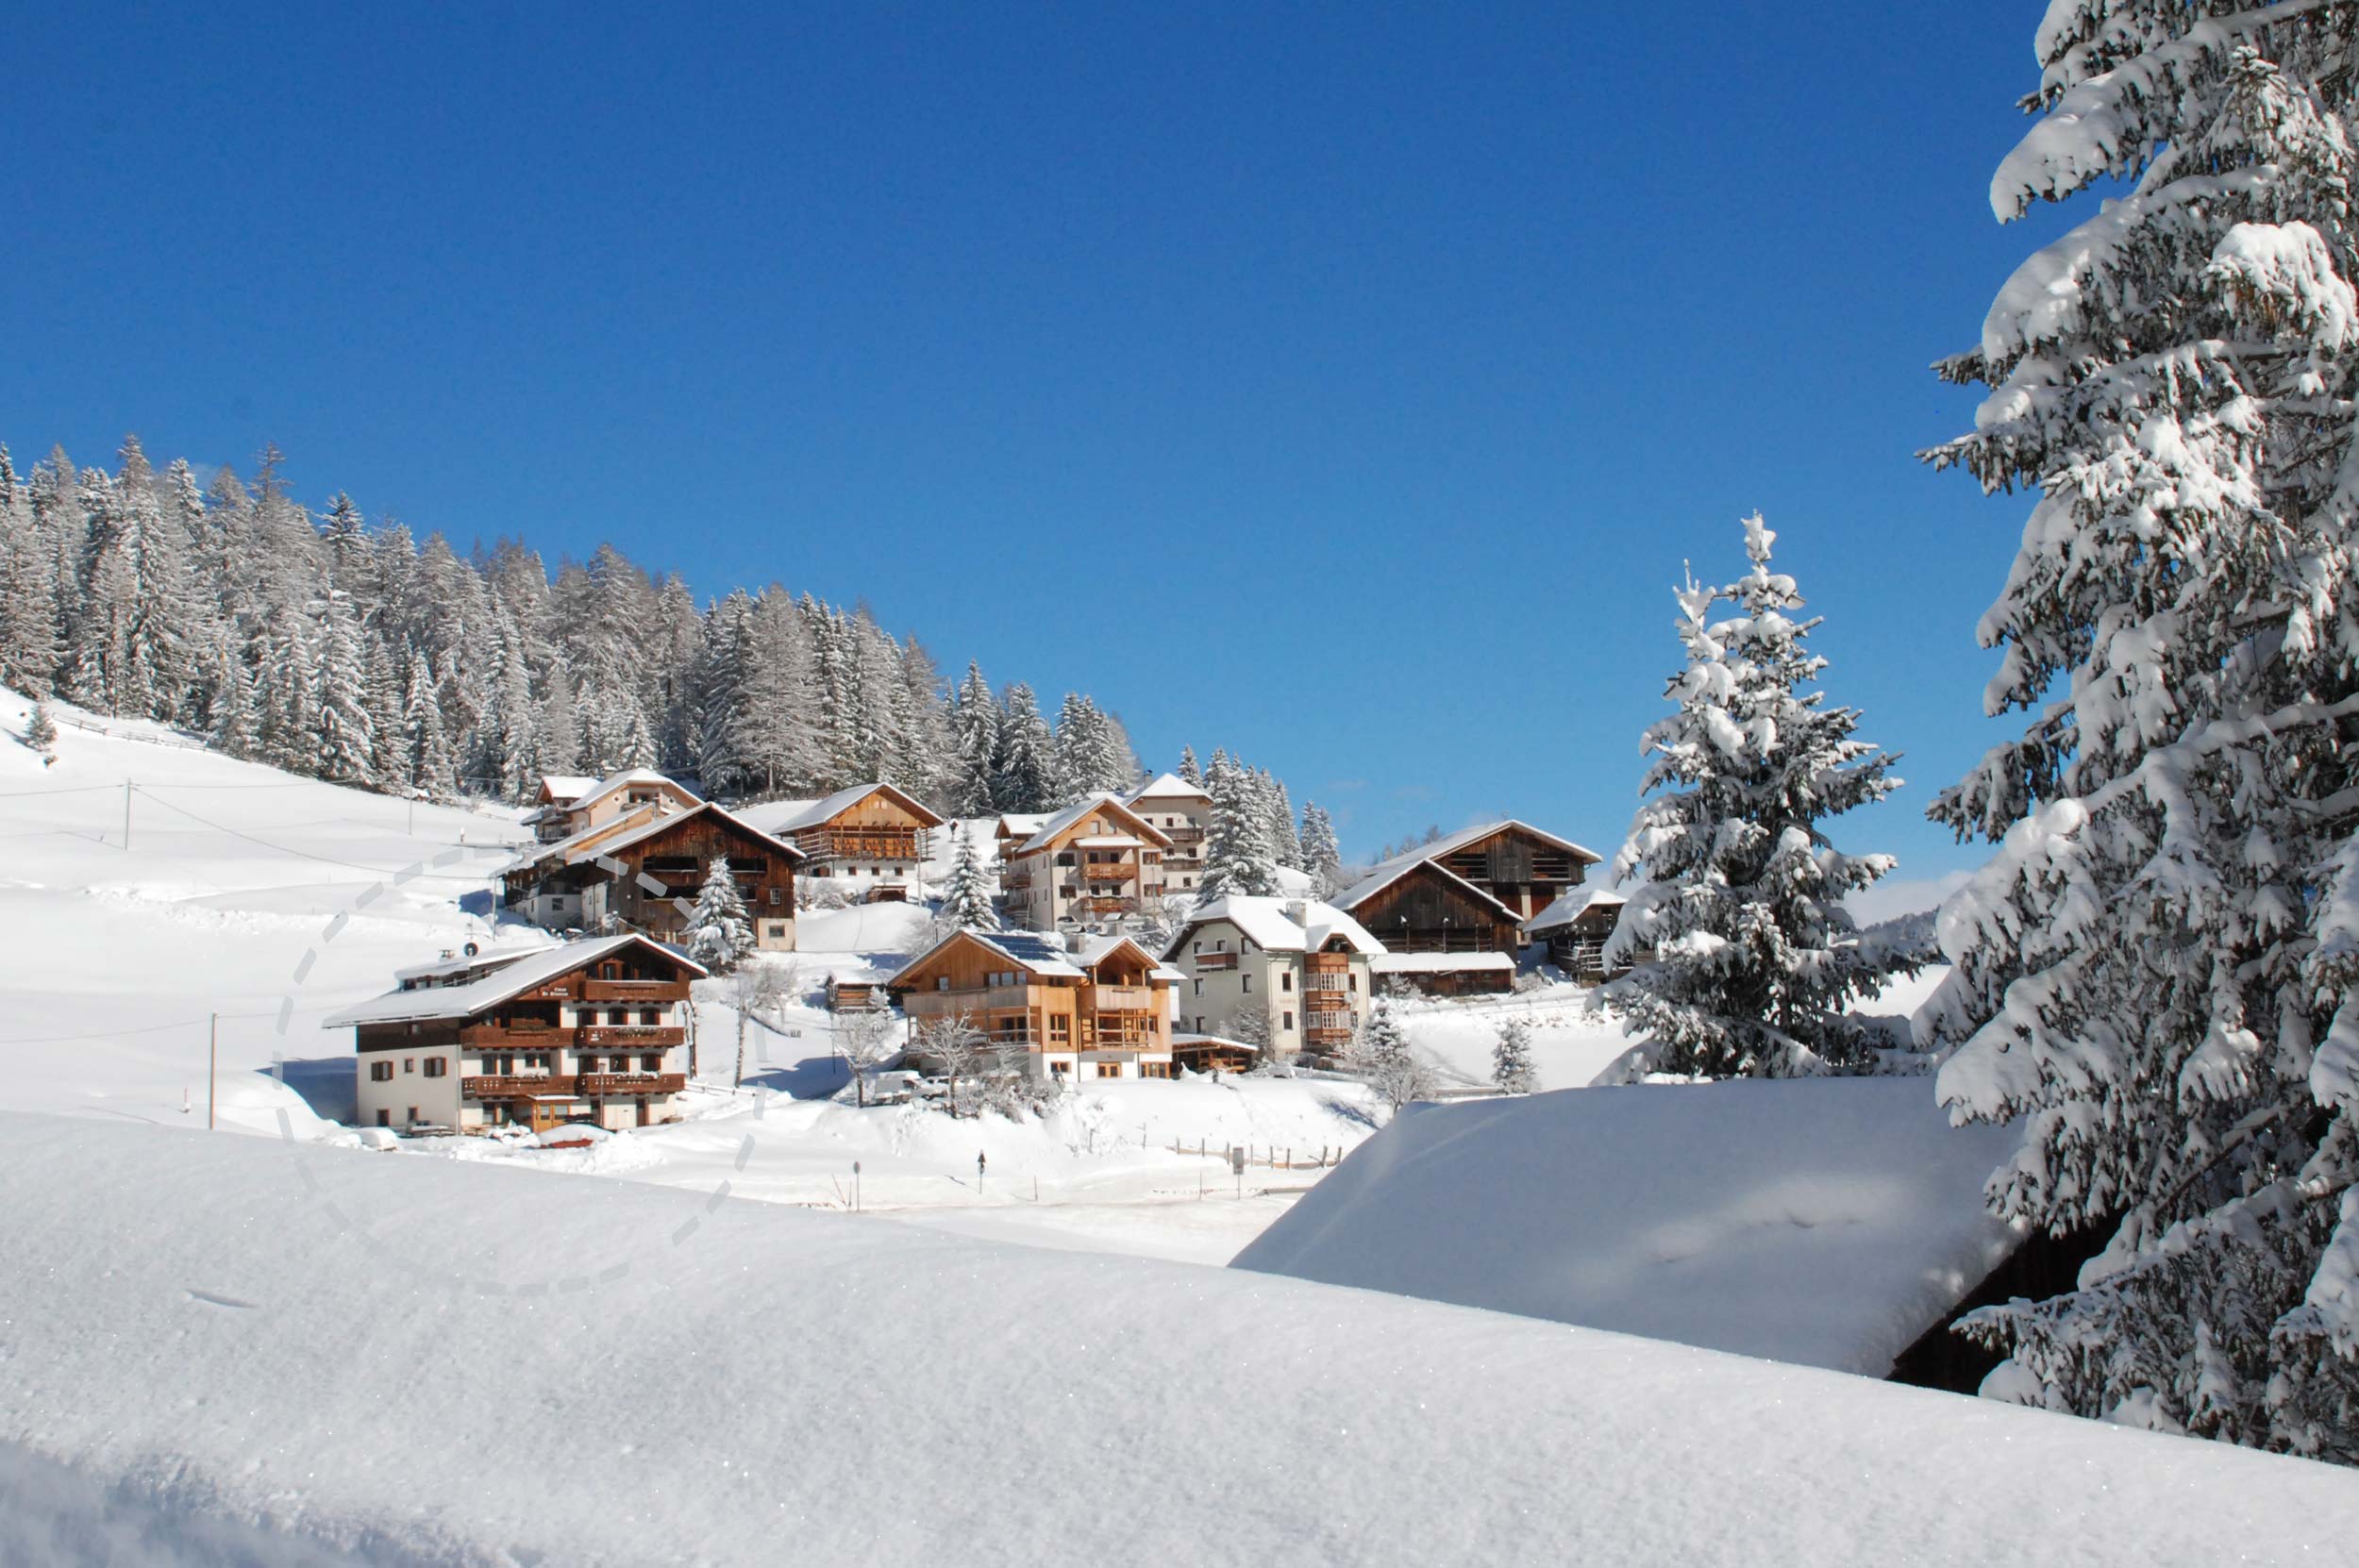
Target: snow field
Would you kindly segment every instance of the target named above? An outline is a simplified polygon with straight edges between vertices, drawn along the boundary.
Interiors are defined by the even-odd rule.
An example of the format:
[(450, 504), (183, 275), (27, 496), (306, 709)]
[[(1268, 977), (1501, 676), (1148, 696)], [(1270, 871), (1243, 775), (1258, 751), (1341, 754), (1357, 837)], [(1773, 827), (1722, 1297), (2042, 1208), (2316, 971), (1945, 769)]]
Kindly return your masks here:
[(614, 1181), (507, 1179), (443, 1161), (0, 1113), (0, 1202), (32, 1267), (0, 1271), (0, 1440), (164, 1508), (331, 1545), (390, 1541), (412, 1562), (613, 1564), (933, 1560), (986, 1565), (1228, 1560), (1320, 1563), (2268, 1563), (2305, 1560), (2359, 1529), (2359, 1490), (2332, 1469), (1658, 1343), (1270, 1276), (1017, 1248)]

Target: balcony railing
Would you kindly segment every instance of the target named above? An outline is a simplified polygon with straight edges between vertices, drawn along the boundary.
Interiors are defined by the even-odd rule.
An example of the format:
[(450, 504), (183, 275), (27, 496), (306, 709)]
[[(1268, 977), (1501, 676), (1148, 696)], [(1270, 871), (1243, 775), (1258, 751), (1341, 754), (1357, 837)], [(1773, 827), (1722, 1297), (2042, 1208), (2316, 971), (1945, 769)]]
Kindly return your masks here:
[(1236, 966), (1239, 954), (1223, 951), (1192, 955), (1192, 961), (1198, 972), (1233, 970)]
[(580, 1093), (590, 1097), (632, 1096), (676, 1093), (685, 1090), (686, 1076), (675, 1074), (588, 1074), (582, 1076)]
[(1194, 827), (1169, 827), (1162, 830), (1175, 846), (1195, 844), (1202, 842), (1205, 837), (1205, 830)]
[(1100, 985), (1095, 988), (1094, 998), (1100, 1012), (1140, 1012), (1153, 1010), (1155, 994), (1151, 987)]
[(468, 1099), (497, 1099), (537, 1095), (575, 1095), (578, 1093), (578, 1078), (574, 1074), (538, 1076), (467, 1076), (461, 1077), (461, 1095)]
[(1307, 1042), (1313, 1044), (1347, 1044), (1352, 1037), (1352, 1029), (1347, 1025), (1332, 1025), (1316, 1022), (1309, 1022), (1304, 1031)]
[(460, 1044), (511, 1050), (554, 1050), (572, 1042), (575, 1031), (548, 1024), (515, 1024), (504, 1025), (488, 1023), (464, 1026), (460, 1031)]
[(583, 1027), (579, 1032), (579, 1044), (589, 1047), (664, 1048), (685, 1043), (685, 1028), (680, 1026), (600, 1026)]
[(688, 988), (684, 982), (652, 979), (587, 979), (582, 984), (583, 998), (592, 1001), (659, 1001), (686, 999)]
[(1138, 900), (1130, 897), (1108, 896), (1078, 896), (1073, 899), (1071, 907), (1076, 911), (1103, 915), (1136, 913)]
[(946, 990), (912, 990), (904, 994), (904, 1010), (914, 1016), (937, 1017), (963, 1012), (979, 1012), (1026, 1008), (1030, 1000), (1025, 985), (1002, 985)]
[(912, 862), (920, 859), (919, 833), (912, 829), (811, 828), (797, 831), (794, 836), (796, 846), (810, 855), (822, 859)]

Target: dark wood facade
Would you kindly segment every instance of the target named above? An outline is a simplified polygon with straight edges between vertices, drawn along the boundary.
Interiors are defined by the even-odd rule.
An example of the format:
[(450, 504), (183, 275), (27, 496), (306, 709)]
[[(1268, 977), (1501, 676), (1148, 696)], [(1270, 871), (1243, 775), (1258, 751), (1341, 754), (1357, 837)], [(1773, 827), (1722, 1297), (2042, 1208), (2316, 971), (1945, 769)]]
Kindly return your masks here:
[[(694, 904), (714, 858), (726, 857), (760, 939), (765, 924), (793, 924), (795, 898), (794, 851), (718, 809), (709, 807), (670, 818), (663, 827), (608, 856), (626, 866), (626, 873), (610, 883), (607, 908), (631, 926), (669, 940), (682, 935), (686, 920), (678, 901)], [(662, 891), (650, 892), (642, 878), (653, 880)]]
[(1500, 901), (1520, 922), (1539, 914), (1569, 889), (1582, 882), (1585, 865), (1592, 863), (1566, 846), (1516, 823), (1508, 823), (1483, 837), (1435, 858), (1444, 868)]
[(1513, 915), (1470, 887), (1429, 862), (1421, 862), (1363, 898), (1347, 911), (1390, 952), (1515, 952), (1518, 946), (1517, 925)]

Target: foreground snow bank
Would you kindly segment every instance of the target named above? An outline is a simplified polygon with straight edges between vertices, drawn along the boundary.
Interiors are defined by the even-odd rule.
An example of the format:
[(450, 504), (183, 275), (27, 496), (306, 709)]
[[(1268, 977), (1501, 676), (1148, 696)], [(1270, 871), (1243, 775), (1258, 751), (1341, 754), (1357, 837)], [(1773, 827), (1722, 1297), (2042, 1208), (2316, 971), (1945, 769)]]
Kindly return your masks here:
[(1235, 1259), (1238, 1267), (1537, 1316), (1879, 1377), (2012, 1249), (2013, 1234), (1983, 1210), (1982, 1185), (2015, 1148), (2010, 1127), (1951, 1128), (1923, 1077), (1642, 1086), (1413, 1109), (1356, 1152)]
[(59, 1118), (0, 1115), (0, 1204), (13, 1243), (0, 1285), (0, 1437), (131, 1498), (198, 1499), (226, 1523), (429, 1562), (1102, 1564), (1129, 1561), (1736, 1563), (2286, 1562), (2359, 1533), (2359, 1487), (2329, 1468), (1598, 1332), (1250, 1274), (977, 1243), (891, 1225), (620, 1183)]

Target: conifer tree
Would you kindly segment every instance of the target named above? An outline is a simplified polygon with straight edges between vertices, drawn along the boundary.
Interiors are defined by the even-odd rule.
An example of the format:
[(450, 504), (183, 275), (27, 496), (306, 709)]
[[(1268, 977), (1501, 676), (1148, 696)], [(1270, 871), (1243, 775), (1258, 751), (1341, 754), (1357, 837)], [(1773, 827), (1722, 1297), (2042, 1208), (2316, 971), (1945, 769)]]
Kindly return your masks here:
[(1000, 708), (978, 663), (972, 661), (953, 698), (951, 718), (956, 758), (949, 789), (951, 815), (976, 819), (1000, 810), (995, 767), (999, 749)]
[(1504, 1094), (1524, 1095), (1537, 1092), (1539, 1085), (1536, 1071), (1531, 1060), (1531, 1040), (1530, 1024), (1522, 1018), (1511, 1016), (1497, 1025), (1493, 1058), (1493, 1082)]
[(1322, 899), (1342, 890), (1343, 881), (1340, 847), (1330, 817), (1316, 802), (1306, 801), (1302, 812), (1298, 840), (1302, 868), (1313, 877), (1314, 890)]
[(366, 673), (360, 631), (346, 597), (332, 590), (325, 609), (316, 695), (311, 710), (317, 726), (313, 740), (316, 755), (315, 775), (333, 783), (366, 784), (375, 782), (375, 742), (366, 705)]
[(1949, 976), (1917, 1018), (1920, 1043), (1947, 1057), (1936, 1084), (1953, 1117), (2025, 1124), (2023, 1148), (1986, 1189), (1995, 1211), (2053, 1231), (2101, 1225), (2112, 1241), (2064, 1296), (1983, 1309), (1968, 1326), (2010, 1354), (1984, 1392), (2047, 1407), (2359, 1463), (2359, 842), (2351, 829), (2359, 676), (2352, 495), (2359, 329), (2348, 17), (2309, 8), (2081, 0), (2050, 7), (2036, 38), (2043, 118), (1999, 168), (1991, 199), (2002, 220), (2105, 184), (2102, 206), (2020, 268), (1983, 322), (1980, 346), (1940, 367), (1946, 378), (1990, 387), (1972, 433), (1927, 455), (1997, 490), (2038, 492), (2016, 559), (1980, 635), (2005, 652), (1985, 706), (2033, 716), (1932, 808), (1956, 833), (1999, 841), (1994, 859), (1944, 911)]
[(46, 757), (54, 756), (58, 739), (58, 730), (47, 701), (36, 702), (30, 715), (25, 734), (25, 743), (31, 749)]
[(408, 748), (407, 782), (436, 800), (455, 797), (458, 786), (452, 754), (442, 720), (438, 690), (430, 659), (423, 650), (413, 652), (406, 684), (403, 709), (403, 731)]
[(961, 928), (997, 930), (999, 923), (994, 910), (986, 878), (968, 831), (962, 826), (958, 829), (952, 866), (943, 892), (942, 918)]
[(1277, 863), (1269, 849), (1265, 804), (1253, 775), (1217, 753), (1208, 790), (1213, 796), (1212, 820), (1206, 836), (1205, 869), (1197, 891), (1203, 902), (1233, 894), (1266, 896), (1278, 892)]
[(715, 857), (710, 863), (707, 876), (686, 923), (690, 958), (715, 974), (728, 973), (756, 945), (753, 931), (742, 893), (726, 857)]
[[(1623, 987), (1638, 1022), (1649, 1033), (1656, 1070), (1711, 1076), (1783, 1076), (1858, 1066), (1868, 1059), (1870, 1034), (1849, 1009), (1911, 962), (1889, 949), (1863, 945), (1842, 899), (1890, 871), (1890, 856), (1844, 854), (1829, 843), (1821, 823), (1897, 789), (1889, 759), (1856, 738), (1857, 710), (1824, 708), (1824, 692), (1807, 689), (1826, 667), (1804, 644), (1818, 621), (1792, 617), (1803, 602), (1791, 577), (1770, 572), (1771, 533), (1757, 514), (1744, 523), (1751, 572), (1723, 591), (1687, 583), (1677, 594), (1688, 663), (1665, 689), (1679, 711), (1648, 729), (1644, 744), (1653, 759), (1641, 788), (1655, 795), (1640, 808), (1614, 868), (1617, 879), (1642, 875), (1612, 939), (1615, 954), (1652, 948)], [(1734, 601), (1738, 613), (1714, 624), (1706, 616), (1718, 599)]]
[(254, 682), (245, 661), (234, 644), (225, 636), (216, 646), (212, 679), (211, 725), (208, 735), (214, 749), (235, 759), (251, 759), (261, 755), (264, 743)]
[(1352, 1066), (1395, 1112), (1433, 1092), (1431, 1073), (1413, 1051), (1389, 998), (1376, 997), (1352, 1042), (1347, 1057)]
[(998, 728), (998, 751), (995, 765), (995, 792), (1004, 812), (1037, 812), (1048, 809), (1051, 799), (1051, 739), (1046, 721), (1040, 716), (1031, 688), (1019, 681), (1006, 690)]
[(1203, 784), (1204, 776), (1192, 746), (1183, 746), (1176, 776), (1183, 782), (1199, 787)]

